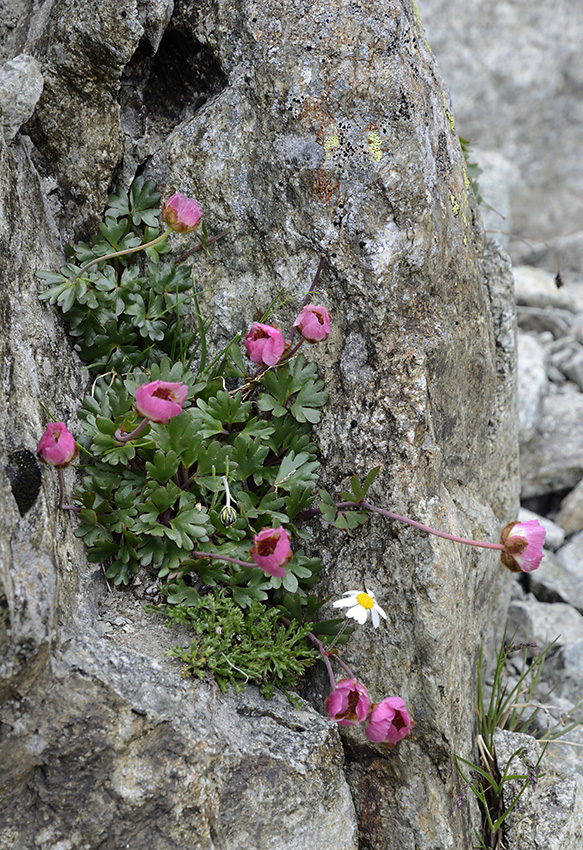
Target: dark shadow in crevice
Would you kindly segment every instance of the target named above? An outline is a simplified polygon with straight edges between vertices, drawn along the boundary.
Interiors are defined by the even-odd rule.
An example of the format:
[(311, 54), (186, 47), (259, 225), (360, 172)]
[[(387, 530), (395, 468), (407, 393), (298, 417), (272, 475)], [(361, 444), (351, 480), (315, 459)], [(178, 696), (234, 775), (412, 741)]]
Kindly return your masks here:
[(42, 479), (40, 466), (34, 454), (25, 448), (9, 452), (6, 471), (13, 495), (18, 506), (21, 516), (25, 515), (34, 504), (40, 491)]
[(165, 33), (156, 54), (152, 55), (150, 43), (145, 39), (141, 42), (131, 61), (126, 67), (121, 83), (120, 100), (122, 127), (126, 135), (126, 160), (123, 171), (136, 173), (147, 159), (159, 148), (176, 127), (193, 116), (207, 101), (225, 88), (228, 81), (218, 62), (208, 48), (195, 40), (192, 35), (179, 29), (170, 27)]

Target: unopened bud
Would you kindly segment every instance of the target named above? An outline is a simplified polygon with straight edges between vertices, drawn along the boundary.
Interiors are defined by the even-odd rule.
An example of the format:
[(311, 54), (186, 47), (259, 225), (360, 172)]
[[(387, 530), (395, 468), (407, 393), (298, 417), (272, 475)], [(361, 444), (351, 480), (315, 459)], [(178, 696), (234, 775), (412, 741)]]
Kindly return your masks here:
[(236, 511), (233, 507), (229, 506), (224, 506), (218, 515), (222, 523), (226, 527), (230, 527), (237, 521), (238, 515)]

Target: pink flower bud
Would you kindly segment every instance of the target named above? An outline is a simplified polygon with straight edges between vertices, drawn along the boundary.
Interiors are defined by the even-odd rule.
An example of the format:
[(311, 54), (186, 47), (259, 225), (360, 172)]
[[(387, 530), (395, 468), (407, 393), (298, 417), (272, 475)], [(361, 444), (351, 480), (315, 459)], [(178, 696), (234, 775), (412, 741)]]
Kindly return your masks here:
[(290, 544), (290, 535), (288, 531), (280, 527), (278, 528), (265, 528), (253, 537), (253, 546), (250, 551), (251, 556), (257, 565), (267, 573), (275, 577), (283, 577), (286, 573), (284, 567), (292, 557), (292, 552)]
[(546, 532), (536, 519), (523, 522), (511, 522), (502, 531), (500, 542), (504, 547), (501, 557), (502, 564), (513, 572), (530, 572), (538, 568), (543, 556), (543, 548)]
[(154, 422), (166, 424), (168, 420), (180, 414), (182, 410), (182, 406), (188, 393), (188, 387), (183, 384), (156, 380), (136, 388), (135, 396), (136, 400), (136, 410), (142, 416)]
[(330, 317), (328, 311), (322, 306), (308, 305), (303, 307), (295, 321), (294, 325), (305, 340), (312, 344), (327, 339), (330, 333)]
[(59, 468), (68, 466), (77, 454), (77, 446), (73, 437), (63, 422), (51, 422), (46, 427), (45, 431), (38, 444), (36, 451), (41, 460)]
[(365, 733), (369, 740), (376, 743), (383, 742), (393, 746), (410, 732), (414, 724), (406, 709), (404, 701), (399, 697), (387, 698), (372, 706), (367, 722)]
[(361, 683), (354, 679), (345, 678), (339, 681), (333, 691), (326, 700), (325, 707), (331, 719), (341, 725), (357, 725), (367, 718), (369, 707), (369, 699), (367, 690)]
[(192, 231), (198, 226), (202, 218), (202, 213), (200, 205), (196, 199), (192, 199), (180, 193), (177, 193), (173, 195), (164, 203), (161, 216), (162, 220), (167, 224), (175, 231), (180, 233)]
[(243, 340), (248, 356), (252, 362), (269, 366), (275, 365), (280, 360), (285, 348), (285, 342), (281, 330), (275, 326), (254, 322)]

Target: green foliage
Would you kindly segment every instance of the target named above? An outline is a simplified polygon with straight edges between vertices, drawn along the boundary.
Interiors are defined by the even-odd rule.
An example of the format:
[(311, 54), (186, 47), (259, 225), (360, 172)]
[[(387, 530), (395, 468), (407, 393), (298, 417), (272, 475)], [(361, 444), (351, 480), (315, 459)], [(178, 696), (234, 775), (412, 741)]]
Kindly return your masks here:
[[(178, 623), (188, 626), (195, 635), (188, 648), (174, 647), (167, 654), (181, 659), (186, 665), (186, 673), (202, 678), (211, 672), (223, 692), (231, 685), (239, 691), (249, 682), (259, 684), (264, 695), (271, 698), (276, 687), (286, 690), (295, 686), (300, 675), (319, 658), (318, 652), (305, 641), (309, 627), (295, 622), (286, 625), (281, 622), (279, 609), (267, 606), (254, 599), (244, 611), (224, 589), (214, 593), (208, 593), (202, 596), (194, 592), (180, 595), (180, 604), (167, 604), (163, 608), (171, 623)], [(176, 591), (169, 587), (169, 600)]]
[(80, 357), (97, 371), (105, 372), (111, 370), (123, 374), (132, 368), (160, 361), (165, 355), (175, 356), (180, 327), (187, 319), (192, 290), (190, 269), (159, 261), (169, 250), (166, 238), (148, 250), (146, 262), (142, 253), (130, 254), (97, 263), (83, 271), (84, 265), (101, 257), (151, 241), (159, 235), (159, 195), (152, 182), (137, 177), (128, 193), (121, 190), (109, 197), (105, 220), (90, 243), (80, 242), (66, 250), (71, 260), (58, 272), (42, 271), (37, 274), (47, 287), (40, 297), (59, 307), (68, 323), (70, 333), (79, 347)]
[[(295, 521), (313, 506), (319, 463), (311, 432), (328, 397), (315, 365), (299, 354), (269, 369), (250, 368), (241, 355), (240, 334), (209, 362), (206, 336), (210, 323), (202, 317), (189, 269), (161, 259), (170, 250), (165, 237), (143, 252), (142, 247), (160, 235), (159, 196), (152, 182), (138, 178), (128, 190), (110, 195), (103, 224), (89, 243), (81, 242), (68, 249), (69, 262), (59, 271), (38, 274), (47, 287), (41, 295), (62, 310), (81, 357), (96, 376), (78, 414), (83, 426), (81, 480), (75, 495), (80, 509), (77, 535), (85, 540), (90, 561), (102, 563), (113, 585), (126, 586), (139, 571), (147, 571), (158, 580), (167, 600), (164, 610), (171, 619), (191, 625), (196, 636), (189, 650), (175, 650), (197, 677), (211, 671), (221, 686), (257, 680), (270, 693), (275, 685), (288, 688), (316, 656), (306, 637), (308, 630), (342, 644), (350, 632), (342, 619), (314, 622), (322, 603), (313, 593), (322, 565), (320, 559), (307, 556), (294, 541), (284, 577), (273, 577), (256, 566), (250, 556), (254, 536), (264, 528), (283, 526), (295, 538), (305, 535)], [(132, 440), (121, 442), (118, 434), (131, 432), (143, 421), (134, 408), (136, 387), (157, 380), (185, 384), (189, 390), (181, 412), (165, 424), (149, 422)], [(338, 526), (353, 529), (366, 518), (355, 510), (342, 516)], [(370, 474), (358, 494), (362, 499), (374, 477)], [(208, 233), (202, 228), (201, 245), (206, 248)], [(121, 256), (108, 256), (123, 249), (132, 251)]]
[[(500, 649), (496, 651), (496, 663), (488, 699), (486, 699), (483, 677), (483, 656), (480, 648), (478, 664), (478, 747), (480, 754), (480, 765), (455, 755), (457, 768), (467, 787), (478, 799), (483, 814), (486, 844), (483, 837), (478, 835), (479, 848), (494, 846), (494, 841), (502, 840), (500, 831), (504, 822), (528, 787), (536, 783), (537, 770), (543, 757), (548, 741), (559, 738), (581, 723), (583, 718), (579, 717), (569, 724), (558, 723), (552, 728), (548, 727), (543, 738), (544, 744), (540, 757), (534, 765), (528, 763), (524, 754), (525, 747), (519, 747), (509, 758), (501, 775), (495, 758), (494, 735), (496, 728), (505, 728), (513, 732), (537, 733), (533, 724), (538, 714), (545, 706), (538, 700), (534, 700), (533, 693), (539, 681), (546, 657), (556, 641), (551, 642), (538, 654), (532, 658), (528, 651), (534, 644), (507, 644), (505, 631)], [(511, 688), (505, 681), (504, 668), (509, 655), (518, 651), (522, 653), (521, 672)], [(505, 808), (503, 801), (503, 787), (505, 783), (517, 779), (523, 784), (509, 806)], [(528, 769), (524, 774), (509, 774), (511, 762), (517, 755), (521, 758)]]
[[(246, 386), (229, 395), (218, 380), (206, 381), (166, 359), (150, 368), (150, 375), (132, 371), (123, 382), (117, 376), (109, 385), (103, 377), (96, 382), (93, 396), (87, 397), (79, 415), (85, 425), (82, 442), (92, 459), (83, 467), (84, 479), (77, 496), (84, 509), (77, 534), (86, 538), (90, 558), (98, 561), (107, 555), (107, 575), (116, 584), (126, 584), (139, 568), (149, 566), (162, 578), (212, 572), (214, 582), (230, 584), (241, 605), (268, 598), (270, 589), (305, 594), (313, 585), (321, 564), (296, 550), (283, 579), (271, 577), (256, 569), (227, 564), (219, 571), (209, 555), (220, 555), (248, 562), (254, 535), (263, 528), (290, 524), (295, 515), (312, 501), (318, 467), (315, 447), (301, 428), (289, 431), (271, 426), (271, 417), (260, 418), (255, 403), (244, 399)], [(114, 436), (118, 429), (130, 430), (136, 425), (132, 411), (136, 385), (151, 379), (184, 383), (190, 388), (182, 413), (165, 424), (151, 424), (131, 442), (121, 445)], [(223, 476), (228, 477), (231, 496), (238, 509), (237, 520), (226, 527), (219, 517), (226, 498)], [(278, 392), (280, 381), (289, 386), (289, 372), (295, 364), (285, 364), (273, 373), (269, 384)]]

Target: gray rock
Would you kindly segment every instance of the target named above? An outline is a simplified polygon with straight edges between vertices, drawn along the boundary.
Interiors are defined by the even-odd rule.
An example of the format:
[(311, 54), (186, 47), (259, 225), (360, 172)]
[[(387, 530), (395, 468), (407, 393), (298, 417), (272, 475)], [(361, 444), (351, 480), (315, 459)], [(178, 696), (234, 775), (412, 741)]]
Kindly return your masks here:
[(551, 702), (555, 702), (558, 698), (569, 702), (571, 708), (583, 701), (583, 635), (578, 640), (568, 641), (562, 646), (557, 654), (545, 664), (544, 677), (553, 687)]
[(578, 312), (583, 310), (583, 230), (572, 232), (572, 224), (564, 230), (564, 235), (531, 246), (523, 261), (531, 265), (535, 265), (545, 269), (554, 276), (559, 270), (565, 286), (570, 292), (576, 303)]
[(0, 113), (2, 117), (2, 129), (5, 140), (10, 141), (14, 138), (20, 128), (32, 115), (43, 90), (44, 81), (39, 63), (31, 56), (22, 54), (7, 62), (0, 70)]
[(521, 474), (523, 499), (574, 487), (583, 476), (583, 394), (572, 391), (561, 394), (554, 394), (546, 397), (542, 403), (542, 414), (534, 434), (529, 443), (521, 446)]
[[(518, 168), (521, 176), (512, 189), (511, 216), (504, 229), (542, 240), (570, 234), (583, 218), (583, 164), (581, 160), (581, 128), (583, 117), (580, 89), (583, 78), (583, 58), (580, 47), (583, 7), (568, 0), (559, 0), (552, 4), (531, 3), (518, 5), (511, 0), (501, 0), (493, 6), (490, 0), (473, 0), (472, 4), (457, 0), (419, 0), (419, 10), (429, 41), (450, 88), (459, 132), (485, 149), (497, 151)], [(529, 253), (528, 240), (515, 239), (512, 251)]]
[(565, 602), (576, 608), (579, 612), (583, 613), (583, 572), (578, 569), (573, 570), (568, 568), (563, 561), (559, 561), (556, 553), (550, 553), (546, 552), (538, 569), (529, 574), (529, 585), (531, 590), (540, 601), (549, 602)]
[(583, 530), (583, 481), (580, 481), (572, 491), (562, 500), (559, 511), (555, 519), (558, 525), (564, 529), (565, 534), (570, 535)]
[(521, 445), (527, 443), (533, 436), (541, 414), (542, 401), (548, 392), (548, 382), (547, 371), (549, 359), (547, 350), (533, 335), (518, 333), (518, 389), (519, 411), (519, 437)]
[(565, 531), (561, 526), (549, 519), (541, 516), (533, 512), (521, 507), (518, 514), (518, 519), (520, 522), (536, 520), (545, 528), (546, 532), (544, 545), (547, 550), (554, 551), (562, 546), (565, 538)]
[[(151, 149), (130, 125), (125, 144), (120, 89), (141, 61), (154, 80), (149, 110), (160, 141), (146, 169), (166, 195), (176, 190), (199, 196), (210, 226), (231, 229), (215, 255), (196, 257), (196, 272), (219, 337), (241, 329), (283, 289), (287, 298), (273, 319), (290, 324), (323, 252), (327, 264), (320, 285), (335, 322), (324, 353), (317, 353), (332, 401), (316, 434), (324, 464), (323, 483), (335, 492), (354, 474), (382, 465), (370, 499), (450, 531), (494, 541), (518, 508), (515, 314), (509, 261), (492, 242), (486, 246), (437, 68), (409, 5), (400, 3), (258, 2), (250, 6), (214, 0), (179, 5), (155, 54), (166, 58), (181, 35), (189, 58), (201, 54), (214, 94), (203, 102), (180, 99), (189, 73), (162, 88), (161, 67), (143, 57), (159, 34), (142, 6), (129, 6), (124, 18), (113, 0), (95, 4), (57, 0), (36, 17), (29, 47), (43, 67), (45, 90), (27, 127), (33, 147), (30, 157), (21, 139), (0, 150), (0, 271), (9, 284), (0, 289), (6, 331), (1, 340), (9, 407), (0, 408), (6, 448), (33, 452), (45, 419), (39, 402), (71, 424), (86, 378), (51, 307), (38, 303), (34, 269), (59, 266), (59, 234), (84, 233), (101, 214), (108, 189)], [(376, 517), (351, 539), (314, 521), (312, 539), (326, 566), (322, 594), (337, 595), (365, 581), (391, 616), (385, 628), (357, 630), (346, 656), (375, 699), (400, 693), (416, 721), (415, 734), (389, 752), (347, 727), (340, 737), (321, 712), (328, 689), (317, 670), (305, 688), (315, 706), (295, 711), (280, 699), (266, 705), (254, 692), (220, 697), (212, 684), (182, 682), (175, 664), (162, 656), (168, 640), (131, 605), (107, 615), (103, 636), (93, 629), (106, 588), (100, 571), (87, 567), (73, 518), (55, 514), (55, 477), (47, 471), (40, 493), (23, 517), (8, 487), (0, 495), (3, 612), (0, 627), (3, 673), (0, 833), (5, 848), (65, 845), (224, 848), (353, 848), (358, 836), (372, 847), (453, 850), (470, 844), (478, 819), (453, 816), (452, 753), (470, 740), (475, 722), (474, 660), (479, 643), (488, 651), (507, 607), (511, 580), (492, 551), (470, 549)], [(32, 155), (53, 189), (45, 199)]]
[(576, 341), (583, 344), (583, 312), (579, 312), (574, 316), (571, 328), (571, 332), (576, 340)]
[[(531, 784), (524, 792), (507, 818), (504, 825), (504, 845), (510, 850), (562, 850), (566, 847), (573, 848), (581, 847), (583, 840), (583, 778), (558, 772), (547, 758), (543, 757), (539, 769), (541, 774), (536, 779), (535, 787)], [(540, 743), (530, 736), (496, 728), (494, 739), (497, 767), (501, 774), (506, 770), (511, 774), (526, 775), (528, 768), (524, 760), (534, 766), (539, 762), (542, 752)], [(524, 786), (524, 779), (507, 781), (503, 787), (503, 798), (505, 810), (509, 808)], [(524, 748), (522, 757), (513, 754), (520, 748)]]
[(579, 532), (570, 538), (570, 540), (556, 552), (556, 556), (558, 563), (571, 573), (578, 575), (583, 575), (583, 532)]
[[(537, 334), (550, 333), (556, 339), (569, 334), (573, 327), (573, 335), (577, 338), (577, 332), (575, 325), (578, 314), (574, 315), (571, 311), (557, 308), (542, 308), (522, 306), (517, 306), (517, 313), (518, 327), (524, 332)], [(583, 333), (581, 333), (582, 339), (577, 339), (580, 343), (583, 339)]]
[(583, 345), (579, 344), (570, 334), (560, 339), (556, 340), (552, 345), (550, 358), (551, 366), (561, 371), (565, 377), (575, 384), (580, 390), (583, 389)]
[(545, 270), (525, 265), (513, 266), (513, 271), (517, 304), (541, 308), (552, 307), (575, 311), (575, 304), (573, 296), (564, 288), (557, 288), (553, 275)]
[(471, 150), (470, 159), (478, 165), (482, 172), (478, 179), (480, 194), (484, 202), (480, 207), (481, 216), (487, 231), (492, 234), (506, 251), (510, 238), (508, 231), (508, 222), (511, 212), (511, 198), (520, 175), (518, 168), (498, 151), (484, 150), (477, 146), (472, 146)]
[(541, 648), (555, 640), (557, 648), (583, 639), (583, 616), (569, 604), (559, 603), (547, 603), (538, 601), (534, 595), (530, 594), (523, 600), (514, 599), (511, 603), (508, 616), (508, 634), (513, 636), (513, 642), (528, 642), (535, 641)]

